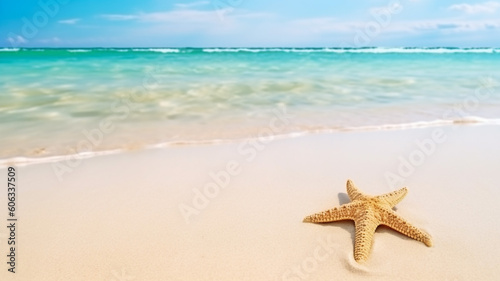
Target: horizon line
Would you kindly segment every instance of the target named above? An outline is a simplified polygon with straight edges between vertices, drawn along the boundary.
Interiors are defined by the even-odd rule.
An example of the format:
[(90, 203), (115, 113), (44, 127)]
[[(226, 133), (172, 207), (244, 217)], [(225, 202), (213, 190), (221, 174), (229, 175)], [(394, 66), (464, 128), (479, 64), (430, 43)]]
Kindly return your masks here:
[(324, 49), (328, 48), (337, 49), (357, 49), (380, 48), (420, 48), (427, 49), (444, 48), (467, 49), (475, 49), (496, 48), (500, 48), (500, 46), (470, 46), (466, 47), (452, 46), (368, 46), (352, 47), (330, 46), (310, 46), (304, 47), (282, 46), (229, 46), (186, 46), (182, 47), (162, 46), (120, 46), (122, 47), (114, 46), (95, 46), (77, 47), (73, 46), (69, 47), (39, 46), (29, 46), (24, 47), (20, 46), (12, 47), (14, 46), (0, 46), (0, 48), (9, 49), (35, 49), (39, 48), (50, 49), (93, 49), (97, 48), (108, 49), (113, 48), (120, 49), (139, 48), (137, 49), (156, 48), (185, 49), (221, 48), (230, 49), (242, 48), (255, 49), (259, 48), (260, 49), (285, 48), (292, 49)]

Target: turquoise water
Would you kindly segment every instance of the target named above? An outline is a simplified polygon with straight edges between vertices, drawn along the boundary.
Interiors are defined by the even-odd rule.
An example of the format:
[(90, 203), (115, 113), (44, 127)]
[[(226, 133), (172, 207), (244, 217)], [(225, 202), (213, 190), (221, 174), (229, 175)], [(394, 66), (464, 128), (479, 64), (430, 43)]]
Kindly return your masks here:
[[(285, 126), (271, 132), (278, 135), (327, 131), (375, 130), (456, 123), (500, 123), (500, 49), (412, 48), (313, 49), (269, 48), (265, 49), (247, 48), (178, 49), (174, 48), (126, 49), (4, 49), (0, 53), (0, 159), (19, 156), (40, 157), (76, 153), (138, 148), (163, 143), (177, 144), (239, 139), (257, 136), (268, 128), (279, 111), (289, 117)], [(92, 146), (78, 146), (82, 141), (93, 142)]]

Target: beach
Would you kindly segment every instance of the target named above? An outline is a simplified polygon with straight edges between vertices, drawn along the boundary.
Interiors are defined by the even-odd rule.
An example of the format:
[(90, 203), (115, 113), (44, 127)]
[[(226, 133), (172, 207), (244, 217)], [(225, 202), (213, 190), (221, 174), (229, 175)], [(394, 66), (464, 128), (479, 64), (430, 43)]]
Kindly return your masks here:
[[(500, 149), (498, 142), (500, 131), (497, 125), (457, 124), (410, 129), (317, 133), (285, 137), (258, 137), (223, 143), (169, 146), (134, 150), (85, 158), (59, 178), (55, 171), (65, 165), (67, 159), (37, 163), (11, 163), (17, 172), (17, 230), (16, 275), (1, 269), (0, 279), (9, 280), (366, 280), (494, 280), (500, 273), (497, 251), (500, 247), (497, 237), (500, 233), (499, 183)], [(406, 186), (410, 192), (395, 208), (397, 213), (432, 236), (434, 246), (428, 247), (387, 227), (379, 227), (375, 233), (373, 249), (367, 262), (359, 265), (353, 259), (354, 224), (350, 221), (321, 224), (302, 223), (303, 217), (349, 202), (346, 192), (346, 179), (352, 179), (360, 189), (371, 195), (387, 193)], [(7, 164), (0, 168), (0, 182), (7, 182)], [(0, 243), (5, 246), (8, 233), (4, 226), (0, 232)], [(6, 196), (0, 196), (0, 206), (7, 206)]]
[(0, 147), (0, 281), (227, 281), (434, 280), (500, 280), (500, 91), (500, 0), (440, 1), (293, 1), (191, 0), (161, 1), (95, 1), (42, 0), (38, 1), (3, 1), (0, 8)]
[[(0, 68), (7, 70), (0, 78), (0, 181), (7, 196), (0, 196), (5, 226), (0, 229), (0, 253), (6, 257), (0, 280), (333, 280), (494, 280), (500, 272), (497, 237), (500, 233), (499, 185), (500, 93), (497, 80), (500, 48), (372, 48), (0, 48)], [(303, 222), (304, 217), (348, 203), (346, 183), (350, 178), (366, 195), (382, 195), (407, 186), (409, 193), (394, 209), (397, 214), (432, 237), (432, 248), (382, 225), (377, 229), (367, 262), (359, 263), (354, 260), (355, 227), (352, 221), (317, 224)]]

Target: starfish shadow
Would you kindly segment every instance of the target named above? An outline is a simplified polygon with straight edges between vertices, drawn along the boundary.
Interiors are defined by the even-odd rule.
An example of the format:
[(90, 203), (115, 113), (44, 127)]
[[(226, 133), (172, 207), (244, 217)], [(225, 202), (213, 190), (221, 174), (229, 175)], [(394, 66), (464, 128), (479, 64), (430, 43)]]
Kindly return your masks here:
[[(326, 223), (322, 223), (321, 225), (329, 227), (337, 227), (341, 228), (350, 234), (353, 245), (354, 245), (355, 241), (355, 226), (353, 221), (349, 220), (344, 220), (342, 221), (330, 222)], [(346, 204), (350, 202), (350, 200), (347, 194), (345, 193), (339, 193), (338, 196), (340, 205)]]
[(320, 224), (325, 227), (331, 227), (340, 228), (344, 230), (349, 233), (351, 237), (352, 242), (353, 246), (355, 242), (355, 225), (353, 221), (349, 220), (345, 220), (341, 221), (332, 222), (324, 223)]
[(339, 204), (341, 205), (346, 204), (351, 202), (349, 201), (351, 201), (346, 193), (338, 193)]

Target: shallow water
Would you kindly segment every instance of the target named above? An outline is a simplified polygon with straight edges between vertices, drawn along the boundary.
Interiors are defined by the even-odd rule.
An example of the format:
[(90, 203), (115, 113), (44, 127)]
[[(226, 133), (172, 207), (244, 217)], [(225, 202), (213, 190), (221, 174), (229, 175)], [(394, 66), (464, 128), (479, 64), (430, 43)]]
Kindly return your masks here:
[(350, 49), (320, 48), (295, 49), (289, 48), (218, 48), (196, 49), (191, 48), (69, 49), (5, 49), (0, 49), (0, 158), (7, 158), (19, 156), (38, 157), (120, 149), (132, 149), (159, 144), (207, 143), (273, 134), (278, 135), (298, 134), (328, 131), (374, 130), (454, 124), (485, 123), (500, 124), (500, 49), (485, 48), (473, 49), (441, 48), (372, 48)]

